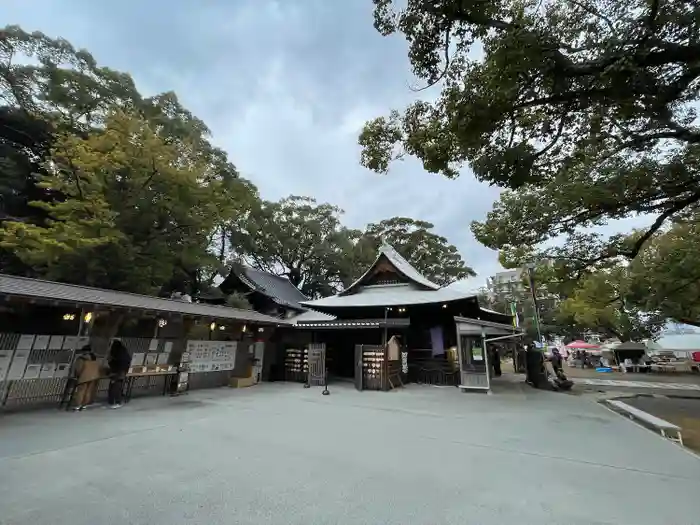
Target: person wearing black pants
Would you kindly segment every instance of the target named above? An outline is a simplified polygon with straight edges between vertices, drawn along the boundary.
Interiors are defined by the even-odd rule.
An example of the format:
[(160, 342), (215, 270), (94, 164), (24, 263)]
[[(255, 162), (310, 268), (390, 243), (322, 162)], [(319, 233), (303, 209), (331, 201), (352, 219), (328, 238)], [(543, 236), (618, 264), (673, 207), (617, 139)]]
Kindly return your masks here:
[(131, 363), (131, 357), (128, 351), (122, 342), (118, 340), (114, 340), (111, 347), (108, 363), (110, 374), (110, 382), (108, 392), (108, 403), (111, 408), (121, 408), (123, 400), (123, 391), (125, 378)]

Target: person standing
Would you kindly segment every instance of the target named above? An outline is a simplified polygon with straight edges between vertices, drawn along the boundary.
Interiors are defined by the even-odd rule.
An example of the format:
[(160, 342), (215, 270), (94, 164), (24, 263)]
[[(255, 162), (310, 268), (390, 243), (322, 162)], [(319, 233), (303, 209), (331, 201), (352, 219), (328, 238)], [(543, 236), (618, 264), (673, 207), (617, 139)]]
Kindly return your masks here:
[(80, 350), (76, 359), (74, 367), (75, 380), (77, 385), (73, 396), (74, 410), (79, 411), (83, 410), (93, 402), (98, 381), (100, 377), (100, 365), (97, 361), (96, 355), (92, 351), (91, 346), (87, 345)]
[(492, 365), (495, 378), (496, 377), (501, 377), (502, 374), (499, 348), (494, 346), (492, 353)]
[(557, 348), (552, 348), (552, 354), (550, 360), (554, 372), (558, 374), (558, 373), (563, 371), (563, 360), (561, 354)]
[(127, 349), (120, 340), (116, 339), (112, 343), (108, 360), (110, 382), (108, 393), (108, 403), (111, 408), (118, 408), (122, 407), (124, 382), (131, 363), (131, 357)]

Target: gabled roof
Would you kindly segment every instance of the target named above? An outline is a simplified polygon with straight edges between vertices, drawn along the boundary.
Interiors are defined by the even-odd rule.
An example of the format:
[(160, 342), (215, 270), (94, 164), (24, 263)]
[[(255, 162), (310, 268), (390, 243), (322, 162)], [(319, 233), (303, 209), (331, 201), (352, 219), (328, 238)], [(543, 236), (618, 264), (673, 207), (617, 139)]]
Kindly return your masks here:
[(318, 322), (331, 321), (337, 319), (337, 317), (332, 315), (312, 310), (306, 310), (306, 311), (294, 317), (289, 319), (293, 324), (298, 325), (299, 323)]
[(0, 274), (0, 295), (18, 297), (77, 305), (103, 306), (158, 313), (171, 313), (216, 319), (231, 319), (264, 324), (289, 325), (290, 322), (249, 310), (241, 310), (228, 307), (203, 304), (116, 291), (35, 279)]
[(244, 285), (245, 285), (252, 291), (258, 292), (268, 297), (279, 305), (290, 307), (301, 311), (306, 309), (299, 303), (309, 299), (302, 293), (285, 277), (258, 270), (248, 267), (242, 267), (241, 269), (232, 271)]
[(385, 259), (403, 276), (421, 288), (431, 290), (438, 290), (442, 288), (425, 277), (404, 258), (390, 245), (385, 244), (380, 247), (379, 252), (375, 260), (368, 270), (359, 278), (339, 294), (340, 296), (347, 295), (356, 291), (356, 290), (373, 271), (380, 262)]
[(358, 293), (347, 295), (336, 295), (316, 300), (302, 302), (303, 305), (313, 309), (323, 310), (327, 308), (356, 307), (383, 307), (440, 303), (444, 303), (476, 297), (475, 294), (448, 288), (443, 288), (436, 290), (430, 290), (420, 289), (411, 284), (397, 284), (395, 285), (380, 285), (363, 287)]

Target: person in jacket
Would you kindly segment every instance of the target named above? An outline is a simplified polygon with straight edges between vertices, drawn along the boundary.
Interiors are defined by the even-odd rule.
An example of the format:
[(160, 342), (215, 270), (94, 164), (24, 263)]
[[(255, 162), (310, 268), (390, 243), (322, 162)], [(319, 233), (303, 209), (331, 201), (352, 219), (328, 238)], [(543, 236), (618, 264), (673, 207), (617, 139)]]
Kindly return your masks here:
[(83, 410), (94, 401), (98, 382), (101, 376), (100, 365), (90, 346), (86, 345), (80, 351), (75, 361), (74, 368), (74, 375), (77, 385), (73, 395), (74, 410), (79, 411)]
[(131, 363), (131, 356), (128, 350), (120, 340), (114, 340), (111, 346), (108, 361), (110, 382), (108, 393), (108, 403), (111, 408), (118, 408), (122, 407), (124, 382)]
[(563, 371), (563, 360), (561, 354), (557, 348), (552, 348), (552, 354), (550, 359), (552, 367), (555, 372)]

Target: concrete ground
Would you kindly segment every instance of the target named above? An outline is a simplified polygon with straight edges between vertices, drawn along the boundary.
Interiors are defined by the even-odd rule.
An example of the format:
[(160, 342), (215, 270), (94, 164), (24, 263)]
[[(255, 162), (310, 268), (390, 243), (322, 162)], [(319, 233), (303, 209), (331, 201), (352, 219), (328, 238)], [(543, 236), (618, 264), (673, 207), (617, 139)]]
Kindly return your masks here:
[(299, 385), (274, 383), (243, 390), (224, 389), (194, 392), (184, 397), (136, 399), (121, 410), (92, 409), (80, 414), (49, 411), (8, 415), (0, 418), (0, 521), (3, 525), (186, 524), (455, 524), (678, 525), (699, 523), (700, 460), (690, 453), (581, 396), (541, 392), (511, 384), (491, 396), (460, 393), (457, 389), (415, 386), (389, 393), (354, 391), (351, 386), (331, 386), (331, 396), (321, 396), (320, 388), (304, 389)]
[[(607, 392), (623, 394), (642, 394), (679, 395), (700, 398), (700, 374), (696, 373), (622, 373), (618, 372), (604, 373), (597, 372), (593, 369), (582, 369), (564, 365), (564, 373), (575, 383), (573, 393)], [(524, 374), (513, 374), (512, 362), (505, 359), (502, 363), (503, 377), (504, 381), (524, 382)]]

